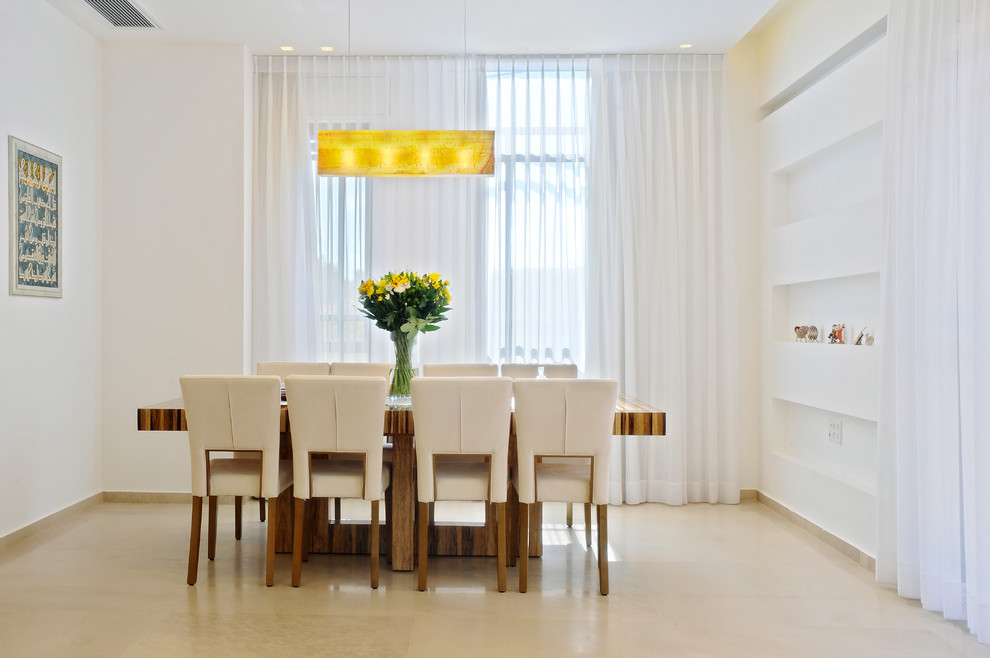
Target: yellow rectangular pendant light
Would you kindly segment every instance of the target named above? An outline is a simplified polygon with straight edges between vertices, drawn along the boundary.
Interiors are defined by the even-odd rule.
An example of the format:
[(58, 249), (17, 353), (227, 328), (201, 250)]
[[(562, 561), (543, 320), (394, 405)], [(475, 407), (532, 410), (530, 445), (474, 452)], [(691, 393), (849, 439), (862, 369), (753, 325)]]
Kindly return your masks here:
[(494, 131), (438, 130), (345, 130), (341, 131), (319, 131), (318, 144), (318, 174), (325, 175), (368, 177), (402, 177), (466, 175), (494, 175)]

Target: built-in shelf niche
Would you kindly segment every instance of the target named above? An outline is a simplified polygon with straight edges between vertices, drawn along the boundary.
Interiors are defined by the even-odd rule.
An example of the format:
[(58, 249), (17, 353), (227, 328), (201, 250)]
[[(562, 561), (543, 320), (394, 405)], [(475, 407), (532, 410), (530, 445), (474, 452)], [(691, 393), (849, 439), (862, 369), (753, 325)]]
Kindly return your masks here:
[(878, 347), (801, 343), (774, 341), (772, 345), (770, 393), (774, 398), (821, 409), (866, 420), (876, 421), (878, 414), (879, 354)]
[[(845, 323), (846, 329), (844, 338), (847, 345), (852, 345), (861, 329), (866, 325), (877, 341), (881, 338), (875, 334), (880, 311), (881, 282), (879, 273), (866, 274), (785, 285), (772, 286), (772, 336), (774, 340), (794, 342), (795, 338), (794, 327), (798, 325), (815, 325), (819, 331), (819, 341), (825, 343), (832, 324)], [(859, 346), (855, 348), (875, 349), (876, 345), (871, 347)]]
[[(876, 422), (775, 398), (772, 404), (773, 421), (783, 430), (777, 433), (776, 454), (820, 473), (865, 493), (874, 494), (876, 486)], [(829, 427), (837, 422), (841, 425), (841, 443), (829, 439)]]
[(875, 123), (815, 153), (772, 173), (774, 226), (780, 227), (812, 217), (829, 216), (841, 216), (845, 211), (879, 198), (879, 193), (882, 188), (882, 123)]

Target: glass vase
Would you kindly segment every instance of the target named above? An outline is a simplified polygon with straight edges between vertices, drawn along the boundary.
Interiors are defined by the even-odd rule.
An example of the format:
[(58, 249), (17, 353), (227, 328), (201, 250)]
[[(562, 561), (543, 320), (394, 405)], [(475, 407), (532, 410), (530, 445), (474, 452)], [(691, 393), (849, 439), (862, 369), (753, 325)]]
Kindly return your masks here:
[(389, 333), (393, 344), (395, 355), (395, 365), (391, 372), (388, 394), (390, 399), (407, 399), (411, 398), (410, 380), (418, 374), (418, 368), (414, 366), (413, 359), (415, 351), (416, 340), (418, 333), (410, 337), (402, 331), (394, 331)]

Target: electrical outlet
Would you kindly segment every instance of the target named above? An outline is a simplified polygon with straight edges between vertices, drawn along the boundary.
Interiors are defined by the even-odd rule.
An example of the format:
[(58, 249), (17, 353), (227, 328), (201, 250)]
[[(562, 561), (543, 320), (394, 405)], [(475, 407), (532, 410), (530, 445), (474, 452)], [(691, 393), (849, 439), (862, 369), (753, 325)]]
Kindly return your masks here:
[(828, 440), (837, 445), (842, 445), (842, 421), (837, 419), (832, 419), (829, 421)]

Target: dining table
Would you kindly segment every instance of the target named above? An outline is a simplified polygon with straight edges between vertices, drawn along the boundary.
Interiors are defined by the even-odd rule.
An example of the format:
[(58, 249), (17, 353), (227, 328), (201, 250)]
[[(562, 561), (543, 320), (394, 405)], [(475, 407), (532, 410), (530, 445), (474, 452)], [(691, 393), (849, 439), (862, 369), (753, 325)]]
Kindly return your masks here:
[[(391, 485), (387, 494), (386, 515), (390, 532), (382, 533), (382, 552), (389, 556), (393, 571), (411, 571), (414, 567), (416, 527), (415, 431), (413, 411), (408, 401), (395, 403), (385, 402), (383, 435), (392, 446)], [(330, 522), (329, 503), (326, 499), (316, 499), (307, 507), (304, 539), (311, 553), (368, 553), (369, 523)], [(432, 524), (429, 534), (429, 553), (433, 555), (491, 556), (497, 555), (495, 517), (493, 509), (487, 509), (484, 524)], [(623, 393), (617, 399), (612, 436), (663, 436), (665, 432), (665, 413)], [(187, 430), (183, 401), (179, 398), (137, 408), (137, 430), (142, 431), (182, 432)], [(291, 552), (293, 519), (292, 487), (279, 497), (278, 507), (286, 513), (278, 513), (276, 533), (276, 552)], [(542, 507), (536, 504), (530, 512), (530, 556), (542, 555)], [(291, 429), (287, 404), (283, 399), (280, 417), (280, 458), (291, 459)], [(508, 505), (509, 541), (513, 542), (518, 535), (513, 521), (518, 500), (510, 486)], [(514, 418), (510, 423), (510, 468), (515, 460)]]

